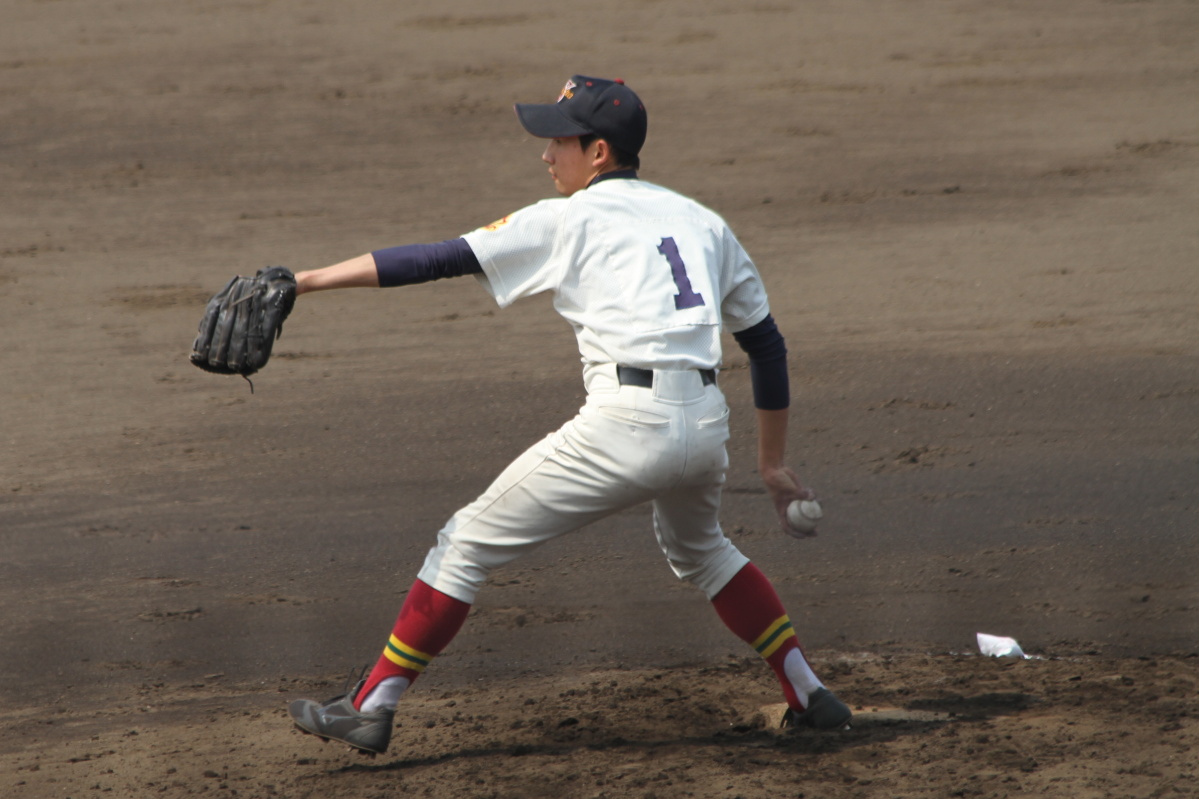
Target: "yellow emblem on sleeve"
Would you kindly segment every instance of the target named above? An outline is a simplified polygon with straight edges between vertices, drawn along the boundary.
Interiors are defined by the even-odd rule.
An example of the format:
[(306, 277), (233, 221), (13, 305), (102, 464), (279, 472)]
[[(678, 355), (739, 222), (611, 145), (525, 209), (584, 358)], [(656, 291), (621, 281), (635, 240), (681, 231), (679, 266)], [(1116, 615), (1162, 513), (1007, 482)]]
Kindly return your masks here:
[(487, 231), (494, 231), (510, 222), (510, 216), (506, 216), (481, 228)]

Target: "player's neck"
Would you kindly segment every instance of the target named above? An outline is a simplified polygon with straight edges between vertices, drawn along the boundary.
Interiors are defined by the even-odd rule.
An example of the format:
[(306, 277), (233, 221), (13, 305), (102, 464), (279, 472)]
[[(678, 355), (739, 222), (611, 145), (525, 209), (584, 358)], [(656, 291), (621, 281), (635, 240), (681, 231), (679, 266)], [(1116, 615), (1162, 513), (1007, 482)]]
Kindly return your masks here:
[(637, 179), (637, 173), (635, 169), (625, 167), (615, 166), (598, 173), (588, 182), (587, 187), (592, 186), (602, 181), (610, 179)]

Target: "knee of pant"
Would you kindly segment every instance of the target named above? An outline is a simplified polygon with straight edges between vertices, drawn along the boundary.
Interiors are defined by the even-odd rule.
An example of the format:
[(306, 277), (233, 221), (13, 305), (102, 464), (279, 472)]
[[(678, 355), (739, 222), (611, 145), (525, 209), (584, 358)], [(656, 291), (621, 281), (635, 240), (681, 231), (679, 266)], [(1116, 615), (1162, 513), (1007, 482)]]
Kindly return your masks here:
[(727, 546), (722, 548), (698, 565), (686, 568), (672, 562), (672, 568), (679, 577), (690, 582), (706, 594), (710, 601), (750, 560), (729, 541)]
[(452, 543), (447, 537), (441, 537), (437, 546), (430, 550), (418, 575), (419, 579), (434, 588), (463, 602), (472, 603), (476, 594), (482, 588), (492, 568), (481, 563), (468, 552)]

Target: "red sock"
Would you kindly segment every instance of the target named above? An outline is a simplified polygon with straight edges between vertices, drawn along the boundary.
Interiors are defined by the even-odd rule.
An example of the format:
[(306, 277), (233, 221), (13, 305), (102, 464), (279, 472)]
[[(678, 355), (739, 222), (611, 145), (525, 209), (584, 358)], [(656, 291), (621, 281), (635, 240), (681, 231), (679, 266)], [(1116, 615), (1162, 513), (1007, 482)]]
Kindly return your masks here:
[(773, 669), (782, 687), (789, 706), (799, 712), (803, 712), (805, 699), (799, 697), (794, 686), (784, 671), (784, 661), (790, 652), (800, 648), (796, 634), (781, 602), (768, 578), (753, 564), (749, 563), (739, 571), (711, 601), (721, 619), (731, 631), (755, 649)]
[(387, 645), (366, 681), (363, 689), (355, 696), (355, 706), (360, 707), (361, 703), (380, 682), (391, 677), (404, 677), (413, 682), (433, 658), (447, 646), (459, 631), (467, 616), (471, 606), (416, 580), (403, 604)]

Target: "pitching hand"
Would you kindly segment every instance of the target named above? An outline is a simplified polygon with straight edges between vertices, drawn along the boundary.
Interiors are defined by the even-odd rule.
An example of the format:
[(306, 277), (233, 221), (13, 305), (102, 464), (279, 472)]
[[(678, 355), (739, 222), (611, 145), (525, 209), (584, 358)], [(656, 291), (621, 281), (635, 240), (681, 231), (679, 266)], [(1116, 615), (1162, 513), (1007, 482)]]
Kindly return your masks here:
[(784, 466), (762, 472), (762, 478), (771, 497), (781, 529), (788, 535), (798, 538), (812, 537), (816, 535), (816, 531), (806, 532), (798, 531), (787, 522), (787, 509), (792, 502), (798, 500), (810, 500), (815, 498), (815, 492), (803, 486), (797, 474), (788, 467)]

